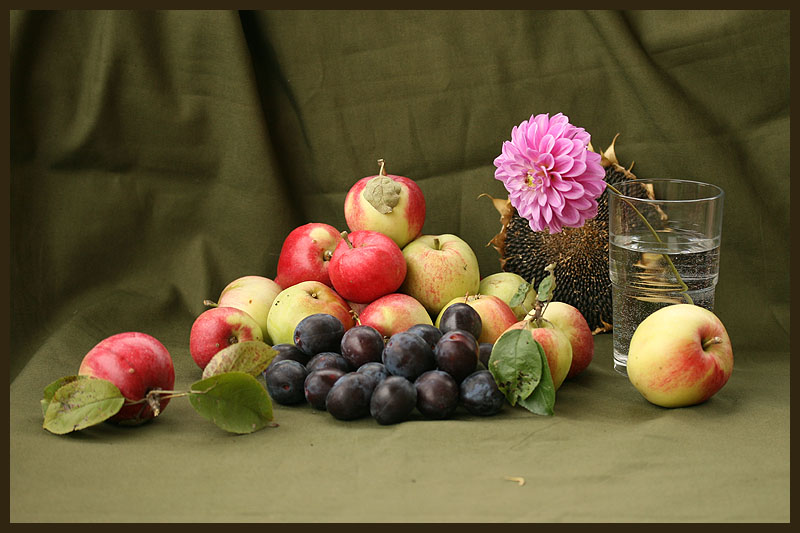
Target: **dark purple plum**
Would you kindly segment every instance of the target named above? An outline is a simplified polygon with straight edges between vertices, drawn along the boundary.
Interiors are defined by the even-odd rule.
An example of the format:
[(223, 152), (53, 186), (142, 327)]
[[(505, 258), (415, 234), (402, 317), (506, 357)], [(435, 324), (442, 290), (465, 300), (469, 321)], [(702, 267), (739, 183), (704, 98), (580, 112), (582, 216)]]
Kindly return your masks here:
[(424, 372), (435, 368), (435, 363), (433, 351), (429, 344), (420, 336), (406, 331), (393, 334), (387, 342), (382, 354), (382, 361), (388, 372), (392, 375), (398, 375), (412, 381)]
[(378, 384), (390, 375), (383, 364), (378, 362), (370, 362), (363, 365), (358, 368), (357, 372), (366, 374), (370, 376), (375, 380), (376, 384)]
[(424, 338), (433, 349), (442, 335), (442, 331), (431, 324), (420, 323), (412, 326), (405, 331), (419, 335)]
[(498, 389), (497, 385), (490, 371), (486, 370), (481, 370), (475, 372), (469, 376), (461, 383), (460, 390), (460, 395), (461, 401), (467, 411), (474, 415), (483, 416), (491, 416), (496, 414), (502, 410), (506, 399), (502, 392)]
[(345, 375), (344, 371), (334, 368), (327, 368), (323, 369), (310, 371), (304, 382), (304, 395), (309, 404), (315, 409), (322, 411), (326, 410), (326, 401), (329, 392), (338, 379)]
[(384, 347), (384, 339), (381, 333), (376, 329), (368, 325), (358, 325), (351, 328), (344, 333), (340, 343), (340, 353), (349, 363), (353, 369), (358, 369), (363, 365), (372, 362), (381, 362), (381, 358)]
[(281, 361), (286, 360), (294, 360), (305, 366), (310, 361), (310, 356), (298, 348), (294, 344), (286, 343), (280, 343), (271, 347), (278, 352), (271, 361), (265, 372), (265, 376), (272, 366)]
[(418, 377), (414, 383), (417, 394), (417, 409), (423, 416), (429, 419), (445, 419), (450, 417), (457, 408), (459, 400), (459, 386), (449, 373), (439, 370), (432, 370), (424, 373)]
[(373, 392), (370, 404), (370, 414), (381, 425), (395, 424), (407, 420), (416, 405), (417, 399), (416, 388), (412, 382), (400, 376), (389, 376), (377, 385)]
[(267, 389), (271, 398), (278, 403), (284, 405), (292, 405), (305, 401), (304, 383), (308, 373), (307, 369), (300, 363), (294, 360), (288, 359), (279, 362), (272, 366), (266, 376), (266, 381)]
[(369, 415), (370, 409), (370, 401), (377, 382), (367, 374), (355, 372), (350, 372), (341, 377), (333, 386), (328, 393), (326, 401), (326, 409), (331, 415), (340, 420), (354, 420)]
[(348, 361), (340, 354), (333, 352), (322, 352), (313, 356), (306, 365), (309, 372), (325, 368), (335, 368), (347, 372), (352, 370)]
[(468, 331), (477, 339), (479, 338), (482, 330), (482, 321), (480, 316), (476, 310), (466, 303), (458, 302), (449, 306), (443, 311), (439, 321), (439, 329), (444, 333), (456, 329)]
[(434, 350), (435, 359), (437, 368), (450, 374), (458, 384), (475, 371), (478, 362), (479, 352), (479, 347), (478, 343), (472, 334), (463, 330), (450, 330), (442, 335)]
[(341, 340), (345, 331), (342, 322), (334, 316), (326, 313), (317, 313), (305, 317), (295, 327), (293, 339), (296, 346), (310, 357), (323, 352), (339, 352)]
[(489, 361), (494, 344), (485, 342), (479, 344), (479, 360), (485, 369), (489, 369)]

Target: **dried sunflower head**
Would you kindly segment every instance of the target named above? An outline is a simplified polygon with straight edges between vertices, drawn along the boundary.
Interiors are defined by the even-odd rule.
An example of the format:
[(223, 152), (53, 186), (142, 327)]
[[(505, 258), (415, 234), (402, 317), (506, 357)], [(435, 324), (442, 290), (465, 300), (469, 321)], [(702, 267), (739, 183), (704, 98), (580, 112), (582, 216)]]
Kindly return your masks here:
[[(528, 220), (522, 217), (507, 199), (492, 199), (494, 206), (501, 215), (502, 230), (488, 243), (500, 254), (500, 266), (503, 271), (516, 273), (537, 286), (547, 274), (545, 268), (551, 263), (555, 265), (554, 274), (558, 282), (553, 299), (575, 306), (583, 314), (594, 334), (612, 330), (611, 282), (609, 277), (608, 194), (607, 189), (597, 200), (597, 214), (578, 228), (565, 227), (558, 234), (532, 230)], [(617, 136), (601, 155), (601, 163), (605, 171), (605, 182), (612, 184), (636, 178), (631, 171), (633, 164), (627, 170), (618, 162), (614, 147)]]

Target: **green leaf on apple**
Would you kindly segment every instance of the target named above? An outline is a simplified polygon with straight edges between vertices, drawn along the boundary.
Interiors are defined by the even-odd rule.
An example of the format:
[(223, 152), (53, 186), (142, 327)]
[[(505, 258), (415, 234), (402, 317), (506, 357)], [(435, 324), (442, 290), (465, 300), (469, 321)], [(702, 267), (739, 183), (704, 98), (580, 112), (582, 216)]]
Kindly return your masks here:
[(219, 351), (209, 362), (205, 368), (202, 375), (203, 379), (224, 373), (237, 371), (256, 376), (260, 375), (269, 365), (278, 352), (267, 344), (261, 341), (252, 340), (235, 343)]
[(250, 433), (264, 428), (272, 421), (273, 417), (271, 400), (266, 390), (251, 374), (236, 371), (217, 374), (192, 384), (189, 396), (190, 403), (198, 413), (215, 423), (219, 427), (229, 432), (242, 434)]
[(392, 213), (392, 209), (399, 204), (402, 187), (393, 179), (384, 175), (379, 175), (369, 181), (364, 188), (362, 192), (363, 198), (382, 214)]
[(550, 416), (554, 415), (555, 393), (555, 388), (545, 354), (543, 349), (539, 349), (540, 354), (542, 361), (542, 368), (541, 377), (538, 386), (535, 387), (533, 393), (526, 398), (519, 401), (520, 405), (535, 414)]
[(512, 406), (516, 405), (518, 401), (528, 398), (534, 391), (540, 381), (542, 373), (542, 359), (539, 354), (542, 350), (540, 345), (526, 328), (508, 330), (497, 339), (492, 350), (488, 366), (500, 390)]
[(101, 423), (119, 412), (125, 402), (125, 398), (117, 387), (109, 381), (97, 378), (69, 376), (56, 381), (45, 389), (45, 397), (52, 396), (44, 414), (43, 428), (54, 434), (65, 434)]
[(552, 300), (556, 285), (554, 273), (555, 264), (549, 264), (544, 270), (549, 274), (543, 278), (538, 287), (537, 294), (537, 300), (540, 302), (548, 302)]
[(508, 302), (509, 306), (513, 308), (522, 305), (531, 289), (532, 285), (527, 282), (521, 282), (514, 294)]
[(41, 404), (43, 416), (45, 416), (48, 408), (54, 396), (56, 391), (66, 384), (82, 379), (86, 379), (88, 376), (72, 375), (60, 378), (47, 386), (43, 392), (43, 396), (41, 400)]

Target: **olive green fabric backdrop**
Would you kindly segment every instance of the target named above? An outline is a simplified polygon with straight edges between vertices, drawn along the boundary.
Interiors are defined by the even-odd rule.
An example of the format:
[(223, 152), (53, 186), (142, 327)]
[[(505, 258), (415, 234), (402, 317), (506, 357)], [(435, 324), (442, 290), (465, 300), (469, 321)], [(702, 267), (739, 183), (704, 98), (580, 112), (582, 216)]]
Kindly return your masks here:
[[(789, 12), (441, 11), (103, 12), (12, 12), (10, 17), (11, 161), (10, 515), (13, 522), (109, 521), (789, 521)], [(426, 233), (457, 233), (475, 248), (483, 276), (499, 270), (498, 255), (487, 243), (499, 229), (499, 215), (480, 193), (505, 196), (491, 165), (512, 127), (533, 114), (560, 112), (591, 133), (594, 147), (605, 148), (618, 132), (618, 157), (641, 177), (693, 178), (715, 183), (726, 190), (721, 267), (716, 310), (732, 337), (737, 364), (729, 384), (706, 404), (668, 411), (648, 404), (611, 366), (610, 335), (597, 336), (595, 360), (586, 372), (559, 389), (555, 417), (544, 419), (513, 408), (485, 421), (462, 413), (454, 420), (381, 427), (369, 419), (344, 424), (306, 407), (275, 407), (279, 427), (235, 438), (198, 416), (184, 399), (175, 399), (156, 422), (133, 430), (105, 425), (60, 438), (41, 430), (40, 390), (53, 379), (76, 372), (82, 356), (100, 339), (121, 331), (140, 330), (160, 338), (174, 357), (178, 389), (200, 378), (187, 350), (190, 323), (230, 280), (249, 273), (274, 277), (280, 245), (290, 230), (305, 222), (325, 222), (345, 230), (342, 202), (352, 182), (377, 172), (377, 158), (386, 158), (388, 171), (417, 180), (427, 199)], [(504, 478), (524, 476), (524, 487)]]

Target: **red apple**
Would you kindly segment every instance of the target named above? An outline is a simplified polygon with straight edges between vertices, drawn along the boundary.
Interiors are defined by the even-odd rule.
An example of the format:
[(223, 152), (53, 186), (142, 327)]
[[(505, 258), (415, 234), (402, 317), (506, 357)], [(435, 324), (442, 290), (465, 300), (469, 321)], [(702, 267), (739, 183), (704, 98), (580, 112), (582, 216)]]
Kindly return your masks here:
[[(557, 390), (565, 380), (571, 366), (572, 356), (572, 348), (569, 340), (563, 332), (552, 324), (546, 321), (542, 320), (542, 324), (539, 328), (533, 323), (530, 324), (531, 328), (529, 330), (532, 336), (542, 347), (545, 353), (554, 387)], [(521, 329), (527, 326), (529, 321), (523, 320), (512, 325), (507, 329)]]
[(403, 252), (407, 265), (406, 278), (399, 291), (413, 297), (423, 304), (431, 316), (437, 316), (443, 307), (452, 299), (479, 292), (480, 276), (478, 260), (472, 248), (461, 238), (452, 234), (441, 235), (423, 235), (417, 238), (404, 247)]
[(657, 310), (642, 321), (636, 329), (631, 339), (627, 362), (627, 375), (632, 384), (649, 402), (664, 407), (683, 407), (702, 403), (718, 392), (727, 382), (732, 372), (734, 363), (731, 342), (724, 325), (714, 313), (704, 308), (690, 304), (674, 304)]
[(263, 341), (263, 335), (260, 327), (249, 314), (237, 308), (231, 307), (217, 307), (206, 310), (197, 317), (190, 330), (190, 353), (194, 361), (201, 369), (205, 369), (210, 360), (221, 350), (237, 342), (253, 340)]
[(390, 238), (378, 232), (365, 230), (359, 230), (349, 234), (342, 232), (342, 239), (335, 249), (329, 264), (329, 273), (333, 289), (345, 299), (358, 303), (369, 303), (384, 295), (395, 292), (403, 282), (406, 272), (406, 263), (401, 250)]
[(329, 262), (334, 250), (340, 239), (340, 232), (331, 225), (323, 223), (309, 223), (298, 227), (291, 231), (284, 241), (279, 256), (275, 281), (283, 289), (304, 281), (317, 281), (326, 285), (331, 286), (328, 270)]
[(294, 331), (298, 323), (304, 318), (310, 315), (320, 313), (326, 313), (334, 316), (341, 321), (346, 331), (355, 325), (354, 313), (344, 299), (330, 287), (318, 281), (305, 281), (286, 288), (276, 296), (267, 318), (268, 334), (274, 344), (294, 344)]
[(403, 176), (385, 174), (384, 160), (379, 160), (381, 167), (378, 175), (365, 177), (356, 182), (347, 193), (344, 203), (344, 213), (350, 231), (367, 230), (377, 231), (388, 236), (401, 248), (420, 234), (425, 220), (426, 207), (424, 195), (418, 185), (412, 180)]
[(363, 325), (369, 325), (376, 329), (386, 338), (390, 337), (395, 333), (405, 331), (412, 326), (418, 324), (432, 324), (431, 318), (424, 306), (414, 298), (405, 294), (397, 293), (392, 293), (379, 298), (368, 305), (359, 315), (359, 322)]
[[(155, 389), (172, 390), (174, 386), (174, 369), (171, 357), (165, 346), (152, 336), (137, 332), (126, 332), (111, 336), (101, 341), (85, 355), (79, 368), (78, 374), (107, 380), (113, 383), (129, 402), (139, 402), (144, 399), (148, 392)], [(157, 416), (147, 401), (124, 406), (109, 420), (129, 424), (139, 424)], [(159, 400), (159, 412), (164, 410), (169, 402), (169, 398)]]
[(586, 369), (593, 359), (594, 351), (594, 338), (585, 318), (578, 309), (571, 305), (563, 302), (551, 301), (546, 307), (542, 316), (563, 332), (570, 341), (572, 348), (572, 360), (567, 379), (574, 377)]
[(442, 316), (447, 308), (456, 303), (461, 302), (470, 305), (478, 314), (481, 318), (481, 333), (478, 339), (478, 343), (494, 343), (501, 334), (518, 321), (517, 317), (511, 307), (499, 297), (493, 295), (475, 294), (456, 298), (446, 304), (438, 314), (435, 324), (438, 328)]

